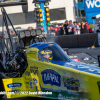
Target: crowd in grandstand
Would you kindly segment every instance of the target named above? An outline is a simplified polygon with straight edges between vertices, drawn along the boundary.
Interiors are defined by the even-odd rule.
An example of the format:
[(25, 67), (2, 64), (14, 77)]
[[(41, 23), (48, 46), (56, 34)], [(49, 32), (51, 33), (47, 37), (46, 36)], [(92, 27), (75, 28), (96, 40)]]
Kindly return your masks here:
[(89, 25), (87, 21), (83, 21), (81, 24), (78, 22), (72, 22), (71, 20), (69, 21), (66, 20), (62, 25), (56, 25), (56, 27), (55, 28), (51, 27), (51, 33), (54, 32), (57, 34), (61, 35), (65, 34), (68, 35), (72, 34), (77, 35), (78, 34), (89, 33)]

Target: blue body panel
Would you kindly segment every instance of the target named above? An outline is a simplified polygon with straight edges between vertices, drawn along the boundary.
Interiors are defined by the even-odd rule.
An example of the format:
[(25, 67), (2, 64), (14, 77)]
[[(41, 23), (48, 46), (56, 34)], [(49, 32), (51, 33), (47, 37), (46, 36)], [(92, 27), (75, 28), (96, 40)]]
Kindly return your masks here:
[(30, 45), (30, 47), (34, 47), (39, 49), (40, 50), (48, 46), (53, 45), (58, 45), (55, 43), (47, 43), (43, 42), (40, 42)]
[(98, 67), (97, 67), (90, 65), (79, 62), (74, 61), (70, 59), (68, 62), (63, 62), (51, 61), (51, 63), (60, 65), (66, 67), (70, 68), (81, 71), (93, 74), (98, 75), (100, 75), (100, 68)]
[[(100, 68), (98, 67), (97, 67), (90, 65), (79, 62), (74, 61), (70, 59), (70, 60), (66, 62), (62, 62), (58, 61), (60, 62), (56, 61), (51, 61), (51, 63), (59, 65), (70, 68), (81, 71), (93, 74), (98, 75), (100, 75)], [(29, 47), (34, 47), (39, 49), (40, 50), (48, 46), (53, 45), (58, 45), (55, 43), (48, 43), (40, 42), (38, 43), (33, 44)]]

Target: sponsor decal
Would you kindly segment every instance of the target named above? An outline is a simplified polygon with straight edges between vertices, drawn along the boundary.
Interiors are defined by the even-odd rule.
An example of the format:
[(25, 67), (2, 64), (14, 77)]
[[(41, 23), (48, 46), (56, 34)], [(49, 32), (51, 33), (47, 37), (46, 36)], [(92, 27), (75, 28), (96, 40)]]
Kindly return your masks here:
[(22, 83), (12, 83), (7, 85), (8, 88), (15, 87), (21, 87), (22, 85)]
[(29, 81), (29, 85), (32, 90), (33, 88), (33, 82), (31, 81)]
[(31, 73), (37, 74), (38, 76), (38, 67), (33, 66), (35, 67), (31, 66), (30, 66), (30, 69)]
[(50, 84), (52, 87), (54, 85), (60, 87), (61, 85), (61, 75), (59, 73), (52, 69), (46, 69), (41, 72), (42, 78), (44, 84)]
[(81, 58), (81, 60), (88, 61), (88, 60), (92, 60), (92, 58), (84, 57), (85, 58)]
[(100, 6), (100, 0), (86, 0), (85, 2), (88, 9), (96, 7), (97, 8), (99, 8)]
[(26, 76), (30, 76), (30, 72), (26, 71), (25, 74)]
[(37, 83), (37, 79), (33, 78), (33, 83)]
[(50, 50), (44, 50), (40, 52), (42, 53), (40, 54), (52, 54), (52, 51)]
[(78, 79), (76, 79), (72, 77), (70, 78), (63, 78), (64, 85), (67, 89), (68, 90), (79, 91), (80, 84)]

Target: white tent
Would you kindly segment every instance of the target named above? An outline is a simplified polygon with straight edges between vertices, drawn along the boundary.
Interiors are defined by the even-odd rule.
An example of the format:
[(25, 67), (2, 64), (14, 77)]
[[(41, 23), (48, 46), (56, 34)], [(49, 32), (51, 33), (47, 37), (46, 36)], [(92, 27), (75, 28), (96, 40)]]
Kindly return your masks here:
[(98, 14), (97, 16), (96, 14), (96, 19), (100, 18), (100, 14)]

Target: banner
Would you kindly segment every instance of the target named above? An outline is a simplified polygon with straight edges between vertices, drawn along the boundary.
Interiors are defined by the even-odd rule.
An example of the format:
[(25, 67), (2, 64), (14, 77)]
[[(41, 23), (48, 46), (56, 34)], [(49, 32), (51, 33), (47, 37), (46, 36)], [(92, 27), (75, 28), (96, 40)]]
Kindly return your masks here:
[[(100, 14), (100, 1), (98, 0), (84, 0), (85, 12), (86, 20), (87, 20), (89, 24), (93, 24), (93, 20), (92, 17), (97, 15)], [(94, 23), (96, 21), (95, 19)]]
[(100, 1), (98, 0), (84, 0), (85, 8), (85, 12), (87, 13), (100, 12)]

